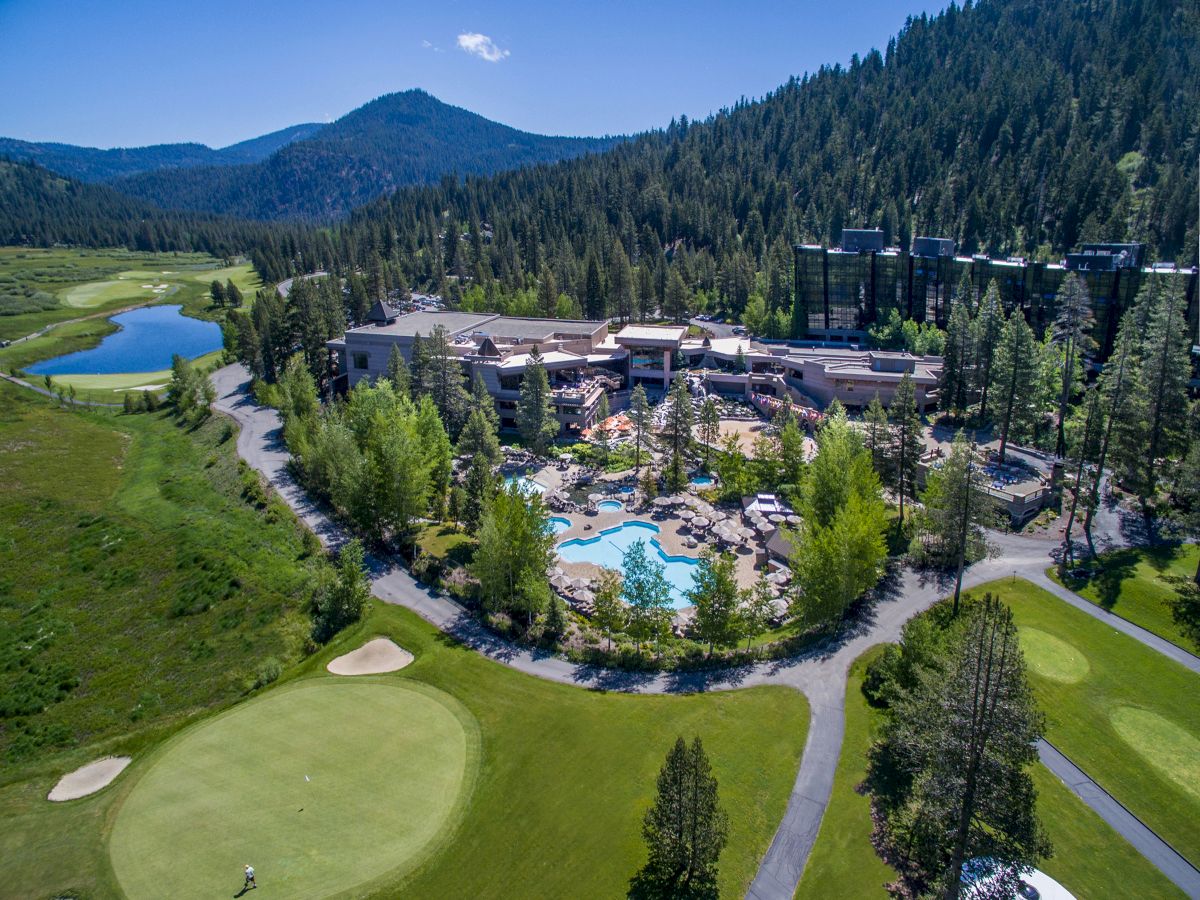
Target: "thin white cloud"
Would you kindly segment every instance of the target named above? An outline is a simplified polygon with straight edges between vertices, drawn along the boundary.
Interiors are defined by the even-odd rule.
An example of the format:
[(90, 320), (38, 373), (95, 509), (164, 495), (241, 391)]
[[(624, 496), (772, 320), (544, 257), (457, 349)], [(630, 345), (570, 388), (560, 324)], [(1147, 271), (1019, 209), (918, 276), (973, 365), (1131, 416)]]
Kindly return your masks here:
[(421, 42), (421, 46), (425, 49), (431, 50), (436, 53), (441, 53), (445, 51), (428, 40), (424, 39)]
[(479, 33), (468, 32), (457, 35), (457, 44), (460, 49), (467, 53), (478, 57), (488, 62), (497, 63), (508, 57), (511, 53), (506, 49), (502, 49), (495, 44), (489, 36)]

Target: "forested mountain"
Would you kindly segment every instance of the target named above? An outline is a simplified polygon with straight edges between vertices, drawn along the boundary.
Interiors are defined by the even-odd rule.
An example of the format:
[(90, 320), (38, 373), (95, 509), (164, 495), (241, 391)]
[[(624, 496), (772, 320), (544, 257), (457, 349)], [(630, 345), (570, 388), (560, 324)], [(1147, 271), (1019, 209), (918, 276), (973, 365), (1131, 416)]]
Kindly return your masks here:
[(310, 123), (293, 126), (219, 149), (196, 143), (166, 144), (132, 148), (101, 149), (57, 143), (35, 143), (0, 137), (0, 157), (23, 162), (30, 161), (54, 172), (83, 182), (99, 182), (164, 168), (241, 165), (260, 161), (288, 144), (311, 136), (321, 128), (321, 124)]
[(257, 165), (234, 168), (201, 167), (150, 172), (115, 182), (117, 189), (167, 208), (199, 210), (260, 219), (332, 220), (358, 206), (402, 186), (434, 182), (450, 172), (463, 176), (493, 173), (534, 163), (557, 161), (608, 148), (621, 139), (554, 137), (530, 134), (491, 121), (460, 108), (444, 104), (423, 91), (413, 90), (378, 98), (325, 127), (310, 138), (290, 144)]
[(740, 103), (702, 123), (674, 122), (669, 128), (574, 161), (400, 191), (363, 208), (330, 234), (320, 233), (299, 264), (402, 272), (409, 283), (442, 283), (447, 272), (510, 291), (528, 287), (548, 269), (556, 284), (591, 314), (629, 303), (628, 294), (652, 290), (660, 304), (671, 294), (713, 290), (738, 312), (763, 272), (759, 287), (774, 305), (789, 288), (792, 241), (836, 242), (842, 226), (882, 226), (888, 242), (905, 245), (914, 233), (955, 238), (961, 251), (1056, 258), (1085, 240), (1144, 240), (1156, 258), (1196, 259), (1196, 164), (1200, 141), (1200, 8), (1191, 0), (986, 0), (910, 21), (884, 49), (791, 81), (761, 101)]
[[(61, 244), (157, 251), (203, 251), (218, 256), (232, 256), (258, 246), (289, 247), (296, 241), (296, 229), (254, 222), (240, 222), (207, 214), (169, 212), (121, 194), (107, 186), (73, 181), (31, 163), (16, 163), (0, 160), (0, 245), (51, 246)], [(281, 279), (284, 273), (264, 268), (266, 278)]]

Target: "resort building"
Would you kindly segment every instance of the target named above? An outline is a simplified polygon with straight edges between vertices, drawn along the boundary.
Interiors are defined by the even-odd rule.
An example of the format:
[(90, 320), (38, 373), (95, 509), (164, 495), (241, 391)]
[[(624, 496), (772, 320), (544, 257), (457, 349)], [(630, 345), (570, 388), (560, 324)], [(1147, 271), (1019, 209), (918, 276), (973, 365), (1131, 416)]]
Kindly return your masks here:
[(964, 276), (968, 277), (977, 298), (996, 280), (1006, 312), (1021, 308), (1039, 336), (1054, 319), (1056, 296), (1067, 274), (1073, 271), (1087, 284), (1095, 317), (1094, 334), (1103, 360), (1111, 350), (1120, 316), (1131, 305), (1139, 289), (1151, 277), (1179, 279), (1187, 302), (1187, 315), (1191, 333), (1197, 334), (1197, 269), (1177, 269), (1170, 264), (1145, 265), (1143, 244), (1087, 244), (1058, 263), (1035, 262), (1019, 258), (996, 259), (983, 255), (957, 256), (953, 240), (917, 236), (908, 251), (885, 247), (882, 231), (847, 228), (837, 249), (805, 244), (794, 247), (794, 297), (791, 334), (793, 338), (848, 343), (865, 342), (868, 326), (888, 318), (892, 311), (919, 322), (930, 321), (945, 329), (950, 313), (951, 303)]
[(469, 380), (479, 374), (495, 402), (503, 428), (514, 428), (521, 383), (536, 346), (550, 381), (556, 416), (566, 432), (581, 432), (594, 424), (601, 397), (608, 393), (613, 411), (625, 406), (631, 388), (641, 383), (653, 396), (665, 391), (678, 371), (685, 371), (694, 390), (741, 397), (768, 409), (773, 400), (821, 410), (835, 398), (850, 407), (865, 406), (876, 393), (887, 403), (905, 371), (913, 376), (920, 408), (935, 403), (942, 359), (895, 352), (761, 343), (745, 337), (713, 338), (688, 337), (687, 326), (628, 325), (610, 336), (607, 322), (516, 318), (497, 315), (443, 311), (418, 311), (400, 316), (379, 302), (368, 316), (368, 323), (326, 343), (336, 359), (335, 389), (345, 392), (364, 378), (374, 380), (384, 376), (393, 346), (411, 363), (414, 342), (441, 325)]

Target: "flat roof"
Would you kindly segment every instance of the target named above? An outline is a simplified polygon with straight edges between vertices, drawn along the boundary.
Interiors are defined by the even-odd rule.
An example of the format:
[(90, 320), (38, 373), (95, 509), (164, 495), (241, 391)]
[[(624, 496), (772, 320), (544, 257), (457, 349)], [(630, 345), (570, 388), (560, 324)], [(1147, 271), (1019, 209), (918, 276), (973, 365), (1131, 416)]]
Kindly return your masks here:
[(484, 314), (448, 311), (418, 311), (397, 317), (394, 321), (385, 325), (367, 325), (348, 330), (349, 334), (374, 334), (411, 337), (420, 334), (424, 337), (429, 336), (435, 327), (441, 325), (451, 337), (455, 336), (469, 330), (476, 330), (482, 325), (499, 317), (495, 314)]
[(676, 345), (680, 344), (687, 332), (687, 326), (627, 325), (614, 337), (618, 344), (630, 343), (654, 346), (665, 343)]
[(494, 337), (506, 337), (530, 340), (551, 340), (555, 334), (574, 334), (590, 336), (602, 327), (607, 327), (607, 323), (603, 321), (575, 320), (513, 317), (500, 316), (486, 323), (486, 327), (478, 329)]

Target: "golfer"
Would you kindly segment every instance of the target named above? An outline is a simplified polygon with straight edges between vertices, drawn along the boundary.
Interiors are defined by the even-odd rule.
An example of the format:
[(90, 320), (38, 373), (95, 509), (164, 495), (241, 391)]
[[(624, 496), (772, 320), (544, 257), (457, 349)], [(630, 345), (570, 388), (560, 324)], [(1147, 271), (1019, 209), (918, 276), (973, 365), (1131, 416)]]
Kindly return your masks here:
[(244, 867), (244, 876), (245, 878), (244, 889), (257, 888), (257, 884), (255, 878), (255, 873), (254, 869), (251, 865), (247, 864)]

